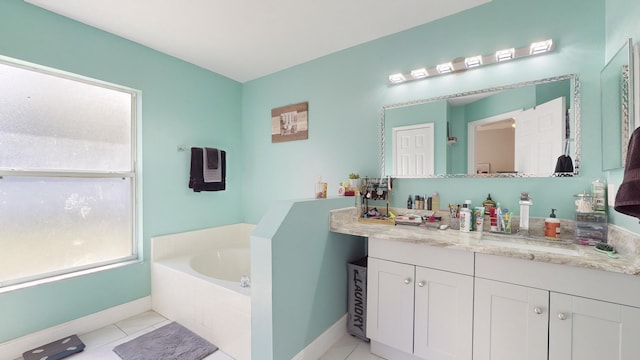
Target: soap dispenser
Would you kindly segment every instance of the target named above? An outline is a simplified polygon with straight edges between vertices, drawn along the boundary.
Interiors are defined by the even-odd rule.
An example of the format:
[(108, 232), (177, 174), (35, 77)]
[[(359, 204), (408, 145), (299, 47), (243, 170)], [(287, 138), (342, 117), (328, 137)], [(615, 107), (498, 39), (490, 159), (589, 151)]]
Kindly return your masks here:
[(485, 214), (490, 214), (490, 209), (496, 207), (496, 202), (493, 200), (492, 199), (490, 193), (489, 193), (486, 199), (486, 200), (483, 201), (482, 204), (485, 209)]
[(556, 214), (555, 213), (556, 209), (551, 209), (551, 213), (548, 218), (545, 219), (545, 223), (544, 228), (545, 238), (549, 239), (554, 240), (558, 239), (560, 234), (560, 220), (556, 218)]

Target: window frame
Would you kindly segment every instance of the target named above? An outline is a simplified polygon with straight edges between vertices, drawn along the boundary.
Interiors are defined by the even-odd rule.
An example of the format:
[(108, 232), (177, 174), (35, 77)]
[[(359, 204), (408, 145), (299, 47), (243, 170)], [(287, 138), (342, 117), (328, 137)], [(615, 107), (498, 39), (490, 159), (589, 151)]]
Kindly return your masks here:
[(61, 78), (124, 93), (131, 95), (130, 124), (130, 171), (98, 171), (64, 170), (0, 169), (0, 182), (6, 177), (15, 177), (20, 178), (29, 177), (52, 178), (98, 179), (115, 178), (130, 179), (131, 241), (131, 251), (130, 255), (113, 259), (41, 273), (0, 282), (0, 293), (11, 290), (54, 281), (64, 278), (79, 276), (89, 273), (101, 271), (128, 264), (141, 262), (140, 240), (142, 235), (140, 229), (141, 210), (139, 206), (140, 172), (138, 166), (138, 135), (139, 119), (141, 107), (140, 103), (141, 91), (131, 88), (95, 79), (65, 71), (5, 56), (0, 55), (0, 64)]

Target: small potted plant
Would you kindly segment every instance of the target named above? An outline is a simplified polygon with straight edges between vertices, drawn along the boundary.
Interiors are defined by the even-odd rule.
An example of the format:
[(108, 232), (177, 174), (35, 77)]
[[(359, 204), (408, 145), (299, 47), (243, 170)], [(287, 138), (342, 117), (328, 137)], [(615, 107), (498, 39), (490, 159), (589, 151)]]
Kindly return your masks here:
[(349, 176), (349, 181), (350, 189), (354, 190), (355, 191), (358, 187), (359, 184), (358, 183), (360, 178), (359, 174), (355, 173), (350, 173)]

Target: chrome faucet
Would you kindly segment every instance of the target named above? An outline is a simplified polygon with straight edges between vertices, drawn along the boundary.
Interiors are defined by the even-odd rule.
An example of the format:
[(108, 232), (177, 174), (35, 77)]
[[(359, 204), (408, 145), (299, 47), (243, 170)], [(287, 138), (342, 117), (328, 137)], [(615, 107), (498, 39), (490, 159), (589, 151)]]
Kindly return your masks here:
[(529, 207), (533, 204), (532, 200), (527, 192), (522, 192), (520, 196), (520, 200), (519, 202), (520, 206), (519, 229), (518, 233), (522, 235), (529, 236)]

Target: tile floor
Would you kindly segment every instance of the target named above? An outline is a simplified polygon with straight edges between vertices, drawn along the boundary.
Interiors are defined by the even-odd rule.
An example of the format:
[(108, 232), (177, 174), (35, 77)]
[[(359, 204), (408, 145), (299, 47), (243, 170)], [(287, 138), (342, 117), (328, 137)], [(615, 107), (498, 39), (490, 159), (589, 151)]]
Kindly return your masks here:
[[(135, 316), (85, 334), (78, 334), (78, 336), (86, 346), (84, 351), (68, 357), (69, 360), (122, 360), (112, 349), (119, 344), (126, 342), (146, 333), (170, 323), (171, 321), (153, 311), (148, 311)], [(205, 360), (232, 360), (234, 359), (219, 350), (204, 359)], [(15, 360), (22, 360), (22, 356), (20, 358)]]
[(370, 353), (370, 348), (369, 343), (347, 334), (342, 338), (328, 351), (318, 360), (381, 360), (384, 359)]
[[(78, 335), (86, 346), (84, 351), (70, 356), (68, 360), (122, 360), (112, 351), (114, 347), (167, 324), (172, 322), (152, 310), (88, 333)], [(382, 359), (369, 353), (369, 344), (349, 335), (345, 335), (327, 352), (318, 360), (377, 360)], [(234, 360), (222, 351), (218, 350), (203, 360)], [(15, 360), (22, 360), (21, 357)]]

